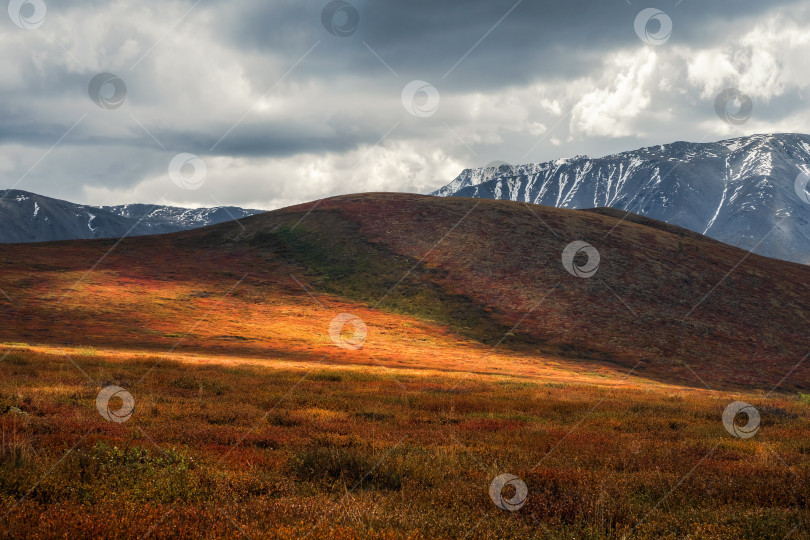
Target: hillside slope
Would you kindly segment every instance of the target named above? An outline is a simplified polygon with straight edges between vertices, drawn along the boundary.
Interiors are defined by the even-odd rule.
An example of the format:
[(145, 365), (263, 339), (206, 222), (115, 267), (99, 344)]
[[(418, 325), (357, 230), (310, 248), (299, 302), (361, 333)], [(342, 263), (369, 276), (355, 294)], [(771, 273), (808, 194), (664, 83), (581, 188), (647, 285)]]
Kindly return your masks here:
[(475, 197), (521, 201), (563, 208), (581, 209), (607, 207), (628, 211), (680, 226), (732, 245), (764, 255), (800, 263), (810, 263), (810, 206), (797, 190), (796, 181), (800, 174), (810, 172), (810, 136), (799, 134), (770, 134), (745, 137), (712, 143), (677, 142), (594, 159), (584, 156), (544, 163), (464, 170), (453, 182), (433, 193), (440, 196)]
[[(810, 309), (810, 267), (760, 257), (664, 223), (609, 210), (576, 211), (502, 201), (395, 194), (363, 194), (327, 199), (198, 230), (160, 236), (128, 238), (111, 250), (115, 242), (107, 240), (0, 246), (0, 286), (8, 296), (0, 324), (0, 340), (135, 348), (234, 351), (261, 357), (308, 359), (358, 363), (389, 363), (394, 356), (400, 366), (429, 363), (448, 369), (475, 369), (491, 355), (490, 346), (538, 366), (562, 362), (608, 365), (648, 378), (716, 388), (747, 386), (770, 390), (788, 374), (780, 388), (810, 388), (808, 366), (799, 362), (810, 349), (806, 331)], [(361, 351), (344, 351), (330, 343), (329, 322), (340, 312), (356, 313), (369, 326), (369, 335)], [(598, 250), (602, 262), (593, 278), (574, 277), (561, 264), (561, 252), (574, 240), (584, 240)], [(436, 352), (443, 347), (456, 353), (442, 357)]]

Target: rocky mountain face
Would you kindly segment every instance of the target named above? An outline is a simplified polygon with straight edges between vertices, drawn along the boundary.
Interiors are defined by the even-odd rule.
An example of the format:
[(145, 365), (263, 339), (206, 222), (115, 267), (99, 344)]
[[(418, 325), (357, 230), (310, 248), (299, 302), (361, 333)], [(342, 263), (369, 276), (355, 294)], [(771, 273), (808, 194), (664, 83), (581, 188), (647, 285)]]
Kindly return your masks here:
[(805, 189), (810, 171), (810, 136), (799, 134), (776, 134), (745, 137), (711, 143), (677, 142), (594, 159), (584, 156), (537, 164), (499, 166), (464, 170), (455, 180), (431, 195), (513, 200), (563, 208), (580, 209), (608, 207), (645, 216), (679, 226), (758, 254), (805, 264), (810, 263), (810, 194)]
[(1, 190), (0, 198), (0, 243), (19, 243), (98, 238), (115, 238), (174, 232), (216, 224), (241, 218), (261, 212), (261, 210), (250, 210), (234, 207), (226, 207), (191, 209), (156, 205), (137, 204), (97, 207), (72, 203), (19, 190)]

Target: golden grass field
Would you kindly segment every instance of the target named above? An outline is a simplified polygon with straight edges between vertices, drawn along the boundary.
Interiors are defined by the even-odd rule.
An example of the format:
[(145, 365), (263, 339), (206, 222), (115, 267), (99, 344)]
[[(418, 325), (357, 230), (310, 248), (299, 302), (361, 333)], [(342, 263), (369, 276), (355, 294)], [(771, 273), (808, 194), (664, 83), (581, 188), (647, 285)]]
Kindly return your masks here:
[[(783, 396), (767, 398), (762, 393), (728, 394), (558, 369), (539, 375), (470, 375), (427, 368), (394, 368), (266, 361), (181, 354), (172, 355), (4, 344), (12, 350), (4, 360), (0, 404), (3, 439), (0, 460), (0, 535), (7, 537), (122, 537), (381, 538), (469, 537), (474, 538), (766, 538), (803, 537), (799, 527), (807, 518), (810, 401)], [(137, 403), (132, 417), (124, 423), (106, 422), (94, 407), (99, 387), (86, 381), (66, 355), (94, 380), (130, 388)], [(736, 399), (748, 400), (763, 414), (760, 432), (752, 439), (732, 438), (720, 420), (725, 405)], [(504, 512), (491, 502), (487, 488), (494, 477), (507, 471), (525, 480), (530, 495), (519, 512)], [(138, 381), (160, 359), (160, 367), (139, 385)]]
[[(753, 256), (738, 264), (741, 251), (647, 220), (503, 203), (365, 194), (323, 202), (317, 209), (302, 206), (198, 231), (157, 237), (1, 247), (0, 286), (6, 295), (0, 321), (0, 537), (17, 538), (731, 538), (810, 538), (810, 402), (805, 333), (810, 272), (804, 267)], [(560, 268), (561, 237), (601, 238), (614, 227), (615, 233), (600, 244), (604, 263), (596, 280), (577, 280)], [(760, 414), (759, 431), (751, 438), (734, 437), (723, 423), (723, 410), (736, 400), (752, 404)], [(513, 511), (498, 508), (489, 493), (491, 482), (502, 474), (513, 474), (527, 485), (525, 504)], [(368, 327), (361, 348), (340, 347), (356, 338), (350, 325), (330, 336), (330, 322), (341, 313), (352, 313)], [(127, 390), (135, 406), (124, 422), (107, 420), (127, 407), (118, 396), (100, 411), (97, 398), (112, 385)], [(709, 290), (712, 294), (692, 313), (686, 313)], [(508, 485), (502, 496), (510, 500), (518, 491)], [(463, 226), (450, 228), (467, 211)], [(489, 234), (493, 222), (504, 234)]]

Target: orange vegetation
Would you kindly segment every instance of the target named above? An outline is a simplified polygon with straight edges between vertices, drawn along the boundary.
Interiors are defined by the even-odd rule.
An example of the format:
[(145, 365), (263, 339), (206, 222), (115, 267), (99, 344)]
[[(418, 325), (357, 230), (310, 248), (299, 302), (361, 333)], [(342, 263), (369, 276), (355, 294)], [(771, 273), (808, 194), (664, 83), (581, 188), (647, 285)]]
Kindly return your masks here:
[[(560, 538), (760, 538), (807, 537), (810, 455), (808, 443), (808, 366), (800, 360), (810, 347), (806, 333), (810, 269), (757, 257), (679, 229), (633, 216), (542, 208), (501, 201), (446, 200), (406, 195), (366, 194), (303, 205), (197, 231), (156, 237), (0, 247), (0, 358), (0, 535), (7, 537), (113, 537), (420, 538)], [(601, 250), (602, 265), (594, 279), (576, 279), (561, 268), (560, 251), (573, 239), (586, 239)], [(501, 510), (489, 499), (489, 482), (505, 471), (523, 479), (529, 491), (527, 502), (517, 513)], [(751, 439), (734, 438), (720, 420), (726, 405), (739, 400), (751, 403), (761, 414), (760, 431)], [(108, 422), (96, 408), (98, 392), (112, 385), (128, 391), (136, 406), (126, 423)], [(330, 336), (333, 318), (348, 312), (368, 329), (360, 348), (337, 346), (355, 338), (352, 325)]]

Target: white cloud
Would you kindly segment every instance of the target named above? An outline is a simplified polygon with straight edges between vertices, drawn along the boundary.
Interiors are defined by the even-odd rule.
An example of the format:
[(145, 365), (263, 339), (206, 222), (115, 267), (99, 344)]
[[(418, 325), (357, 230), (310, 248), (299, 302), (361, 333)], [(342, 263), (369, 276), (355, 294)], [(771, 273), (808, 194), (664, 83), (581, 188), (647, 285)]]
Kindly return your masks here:
[(649, 88), (654, 81), (657, 56), (651, 49), (641, 49), (636, 52), (620, 52), (610, 61), (603, 77), (592, 84), (595, 88), (580, 98), (573, 108), (571, 129), (573, 135), (620, 137), (642, 134), (636, 121), (651, 102)]
[(758, 22), (756, 26), (738, 37), (727, 40), (722, 46), (702, 50), (687, 49), (681, 54), (688, 64), (689, 82), (700, 88), (702, 97), (712, 97), (725, 88), (732, 87), (737, 88), (754, 98), (766, 101), (793, 89), (806, 88), (810, 83), (807, 75), (806, 60), (810, 54), (810, 32), (806, 24), (784, 14), (778, 14)]
[(303, 154), (282, 158), (256, 158), (206, 157), (207, 177), (201, 188), (194, 191), (185, 191), (172, 184), (167, 172), (160, 171), (128, 187), (98, 186), (85, 186), (84, 197), (98, 204), (118, 204), (122, 201), (149, 202), (187, 206), (207, 206), (223, 204), (236, 204), (246, 207), (269, 209), (283, 207), (333, 195), (372, 191), (403, 191), (423, 193), (439, 188), (466, 165), (429, 144), (407, 141), (393, 141), (374, 146), (365, 146), (344, 154)]
[(709, 50), (705, 51), (698, 51), (693, 57), (692, 61), (688, 63), (688, 82), (701, 89), (701, 97), (707, 99), (713, 97), (727, 86), (729, 81), (737, 77), (738, 73), (727, 56), (718, 50)]

